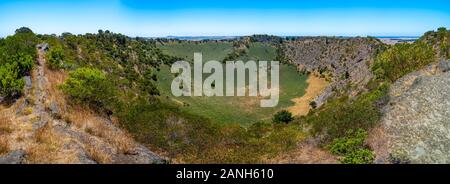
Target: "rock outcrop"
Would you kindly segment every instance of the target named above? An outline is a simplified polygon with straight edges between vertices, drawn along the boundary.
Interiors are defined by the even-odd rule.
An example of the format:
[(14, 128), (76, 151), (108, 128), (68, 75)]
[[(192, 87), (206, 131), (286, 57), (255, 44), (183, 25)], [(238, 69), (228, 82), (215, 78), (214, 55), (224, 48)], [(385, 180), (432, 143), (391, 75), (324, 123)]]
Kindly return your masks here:
[(435, 65), (432, 65), (420, 71), (409, 74), (400, 79), (391, 87), (389, 95), (390, 100), (384, 111), (385, 114), (381, 122), (380, 128), (385, 136), (383, 141), (376, 141), (371, 143), (377, 155), (376, 163), (450, 163), (450, 74), (449, 70), (450, 59)]
[(20, 164), (24, 163), (25, 157), (25, 152), (21, 150), (17, 150), (19, 151), (14, 151), (2, 157), (0, 157), (0, 164)]
[(370, 81), (373, 76), (370, 67), (376, 55), (383, 45), (379, 40), (372, 38), (349, 38), (315, 37), (302, 37), (292, 41), (284, 41), (283, 46), (284, 54), (288, 61), (297, 65), (299, 70), (314, 73), (319, 76), (324, 77), (333, 82), (324, 92), (315, 99), (318, 106), (322, 105), (326, 99), (333, 95), (337, 91), (346, 93), (350, 95), (355, 95), (364, 90), (364, 86)]

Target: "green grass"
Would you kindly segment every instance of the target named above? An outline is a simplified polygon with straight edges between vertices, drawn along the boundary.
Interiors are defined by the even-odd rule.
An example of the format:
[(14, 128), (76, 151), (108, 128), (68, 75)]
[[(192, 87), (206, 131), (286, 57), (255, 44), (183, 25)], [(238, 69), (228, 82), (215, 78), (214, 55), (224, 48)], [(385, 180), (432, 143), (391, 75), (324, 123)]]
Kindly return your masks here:
[(251, 43), (249, 46), (247, 55), (242, 56), (238, 59), (240, 59), (244, 61), (254, 60), (257, 61), (271, 61), (275, 59), (277, 54), (276, 49), (274, 46), (268, 44), (257, 42), (255, 43)]
[(302, 96), (307, 86), (306, 80), (308, 76), (299, 74), (293, 66), (281, 65), (280, 70), (280, 97), (278, 106), (271, 108), (260, 108), (260, 100), (256, 97), (174, 97), (171, 93), (170, 87), (174, 77), (169, 70), (169, 66), (163, 66), (158, 74), (159, 84), (161, 94), (182, 104), (188, 104), (188, 106), (181, 107), (182, 109), (192, 113), (204, 116), (211, 119), (212, 121), (220, 123), (238, 123), (244, 125), (248, 125), (260, 120), (270, 120), (273, 114), (280, 110), (295, 104), (289, 100)]
[[(158, 74), (159, 85), (159, 89), (162, 95), (181, 104), (185, 104), (182, 108), (183, 110), (209, 118), (214, 122), (223, 123), (238, 123), (245, 126), (249, 125), (257, 121), (271, 121), (272, 115), (279, 111), (295, 104), (290, 100), (303, 95), (307, 86), (307, 76), (298, 73), (295, 67), (284, 64), (280, 66), (280, 97), (278, 106), (271, 108), (260, 108), (260, 99), (256, 97), (174, 97), (171, 92), (170, 88), (174, 75), (170, 73), (170, 66), (163, 66)], [(227, 51), (231, 51), (231, 43), (215, 43), (213, 42), (194, 44), (190, 42), (177, 43), (173, 42), (160, 47), (166, 53), (175, 56), (191, 59), (194, 51), (203, 51), (203, 61), (216, 60), (221, 61), (225, 56)], [(261, 43), (251, 43), (247, 53), (239, 58), (244, 61), (253, 60), (261, 60), (272, 61), (276, 56), (276, 48), (270, 45)]]
[(219, 43), (213, 42), (202, 43), (188, 42), (180, 42), (182, 43), (174, 42), (159, 44), (156, 46), (161, 49), (165, 54), (182, 58), (189, 62), (193, 61), (194, 52), (201, 52), (203, 55), (203, 61), (207, 61), (214, 60), (221, 61), (225, 58), (227, 54), (231, 53), (233, 49), (233, 46), (231, 42), (217, 42)]

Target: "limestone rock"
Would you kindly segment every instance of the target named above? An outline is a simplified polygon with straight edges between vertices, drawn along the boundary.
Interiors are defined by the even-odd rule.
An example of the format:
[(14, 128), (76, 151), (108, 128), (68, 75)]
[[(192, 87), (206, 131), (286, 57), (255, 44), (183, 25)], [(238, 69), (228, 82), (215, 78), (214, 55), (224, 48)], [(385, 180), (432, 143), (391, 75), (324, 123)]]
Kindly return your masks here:
[(441, 72), (445, 72), (450, 71), (450, 59), (448, 60), (442, 60), (438, 65), (438, 67)]
[(26, 76), (24, 77), (25, 85), (25, 89), (29, 90), (30, 89), (32, 88), (32, 81), (30, 76)]
[(436, 74), (431, 76), (423, 74), (419, 72), (414, 72), (398, 80), (391, 88), (389, 95), (391, 99), (385, 109), (385, 114), (381, 122), (382, 128), (386, 135), (385, 147), (381, 149), (375, 149), (378, 163), (450, 163), (450, 72)]
[(52, 101), (50, 104), (49, 108), (50, 110), (51, 115), (55, 117), (58, 117), (60, 112), (57, 104), (55, 101)]
[(24, 151), (20, 150), (16, 151), (14, 151), (2, 157), (0, 157), (0, 164), (22, 164), (24, 161), (26, 153)]

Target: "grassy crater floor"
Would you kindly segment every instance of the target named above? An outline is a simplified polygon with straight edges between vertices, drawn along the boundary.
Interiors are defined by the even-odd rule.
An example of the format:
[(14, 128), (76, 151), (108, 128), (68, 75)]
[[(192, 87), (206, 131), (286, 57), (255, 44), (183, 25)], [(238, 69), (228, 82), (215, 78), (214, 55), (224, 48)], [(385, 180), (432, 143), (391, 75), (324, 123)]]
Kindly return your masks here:
[[(171, 74), (169, 66), (162, 66), (158, 74), (159, 89), (163, 96), (180, 104), (183, 110), (209, 118), (214, 122), (221, 123), (238, 123), (244, 126), (249, 125), (258, 121), (268, 121), (272, 118), (273, 114), (282, 109), (286, 109), (295, 104), (292, 99), (303, 96), (308, 85), (306, 81), (308, 76), (299, 73), (294, 66), (283, 64), (280, 67), (280, 96), (278, 106), (271, 108), (264, 108), (260, 107), (260, 97), (174, 97), (171, 92), (171, 83), (175, 76)], [(183, 42), (181, 43), (171, 43), (161, 46), (163, 51), (168, 54), (184, 58), (188, 60), (192, 58), (194, 52), (202, 52), (204, 56), (203, 61), (214, 60), (220, 60), (224, 58), (228, 52), (232, 51), (230, 43), (200, 43), (198, 44)], [(247, 59), (260, 60), (271, 60), (275, 58), (275, 48), (269, 45), (259, 43), (255, 43), (250, 46), (248, 54), (242, 57), (243, 62)]]

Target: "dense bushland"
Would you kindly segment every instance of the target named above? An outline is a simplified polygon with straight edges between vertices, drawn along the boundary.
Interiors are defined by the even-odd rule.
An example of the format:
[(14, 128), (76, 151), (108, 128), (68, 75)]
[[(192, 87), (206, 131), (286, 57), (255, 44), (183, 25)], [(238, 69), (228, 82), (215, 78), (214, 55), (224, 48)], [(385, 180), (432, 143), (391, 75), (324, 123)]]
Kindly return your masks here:
[(417, 70), (424, 67), (432, 62), (436, 61), (435, 57), (435, 53), (431, 46), (425, 43), (421, 42), (417, 42), (412, 44), (405, 43), (397, 44), (391, 47), (384, 52), (380, 54), (375, 63), (373, 67), (373, 71), (379, 78), (388, 80), (391, 82), (393, 82), (405, 75), (409, 73)]
[(411, 44), (406, 43), (398, 44), (390, 47), (384, 52), (379, 55), (374, 64), (373, 71), (375, 73), (379, 80), (388, 80), (392, 82), (411, 72), (416, 71), (433, 62), (435, 62), (439, 59), (445, 59), (450, 58), (450, 31), (442, 27), (436, 31), (430, 31), (426, 33), (417, 41)]
[(16, 31), (15, 35), (0, 39), (0, 97), (3, 97), (5, 101), (9, 101), (22, 94), (24, 83), (25, 83), (23, 77), (28, 75), (33, 66), (33, 62), (37, 55), (36, 51), (35, 46), (38, 42), (36, 35), (28, 28), (21, 28)]
[(437, 31), (429, 31), (424, 34), (418, 41), (418, 42), (422, 42), (427, 44), (431, 46), (435, 49), (437, 56), (444, 59), (450, 59), (450, 30), (447, 30), (447, 28), (443, 27), (437, 29)]

